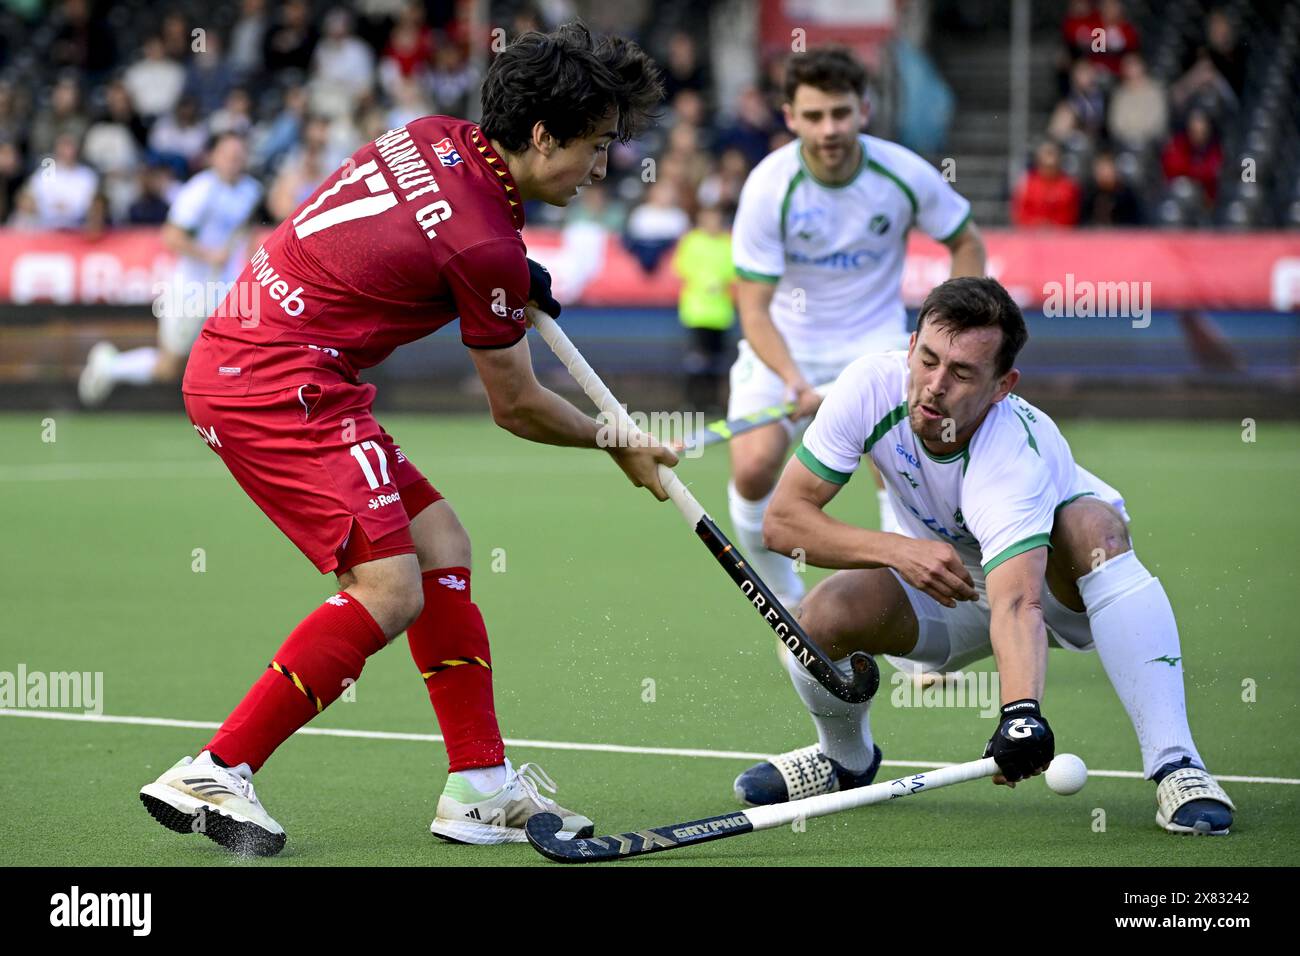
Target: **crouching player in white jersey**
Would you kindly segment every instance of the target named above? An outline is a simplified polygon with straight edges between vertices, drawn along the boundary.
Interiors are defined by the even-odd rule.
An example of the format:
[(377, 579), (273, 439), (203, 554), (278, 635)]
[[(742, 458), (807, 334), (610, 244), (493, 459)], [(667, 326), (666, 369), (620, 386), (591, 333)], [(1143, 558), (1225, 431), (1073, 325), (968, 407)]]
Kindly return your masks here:
[[(1054, 737), (1041, 709), (1049, 643), (1076, 650), (1095, 650), (1138, 735), (1145, 777), (1156, 780), (1157, 822), (1171, 832), (1213, 834), (1228, 833), (1234, 807), (1196, 751), (1187, 721), (1178, 630), (1166, 592), (1132, 551), (1124, 502), (1119, 492), (1075, 463), (1065, 438), (1046, 414), (1011, 393), (1020, 377), (1013, 364), (1028, 335), (1019, 309), (995, 279), (958, 277), (939, 285), (923, 303), (908, 351), (864, 356), (849, 366), (833, 387), (778, 484), (764, 524), (765, 538), (776, 551), (804, 548), (810, 564), (839, 570), (810, 591), (799, 617), (810, 637), (841, 665), (853, 651), (890, 655), (898, 667), (949, 672), (993, 654), (1000, 674), (1002, 717), (986, 749), (1001, 769), (994, 782), (1010, 784), (1046, 769), (1054, 754)], [(736, 779), (736, 793), (744, 803), (763, 804), (864, 785), (873, 778), (882, 758), (867, 721), (869, 704), (848, 704), (831, 695), (787, 656), (790, 675), (816, 726), (820, 743), (758, 764)], [(900, 533), (870, 531), (843, 524), (822, 511), (865, 458), (874, 462), (893, 500)]]
[(257, 181), (245, 173), (248, 149), (241, 134), (228, 132), (215, 136), (209, 148), (210, 166), (189, 179), (177, 192), (162, 228), (162, 243), (178, 257), (173, 275), (155, 297), (154, 310), (159, 322), (158, 344), (122, 352), (105, 340), (92, 347), (79, 380), (79, 398), (88, 408), (102, 404), (118, 384), (140, 385), (179, 381), (194, 343), (207, 317), (219, 307), (244, 267), (249, 253), (247, 227), (259, 206), (263, 192)]
[[(865, 68), (845, 49), (823, 48), (789, 58), (785, 92), (784, 120), (799, 139), (773, 152), (755, 167), (743, 188), (733, 231), (733, 257), (738, 277), (737, 298), (744, 338), (730, 376), (729, 419), (793, 401), (795, 413), (778, 427), (755, 429), (731, 441), (732, 479), (728, 488), (730, 518), (737, 543), (781, 602), (793, 611), (805, 590), (789, 558), (763, 548), (762, 517), (790, 445), (798, 433), (796, 422), (813, 414), (821, 399), (815, 387), (832, 382), (853, 359), (868, 353), (901, 348), (906, 339), (906, 314), (900, 291), (908, 231), (914, 226), (947, 245), (952, 253), (951, 276), (984, 274), (985, 249), (970, 216), (970, 206), (928, 162), (900, 145), (858, 132), (867, 120)], [(892, 531), (889, 500), (880, 494), (881, 528)]]

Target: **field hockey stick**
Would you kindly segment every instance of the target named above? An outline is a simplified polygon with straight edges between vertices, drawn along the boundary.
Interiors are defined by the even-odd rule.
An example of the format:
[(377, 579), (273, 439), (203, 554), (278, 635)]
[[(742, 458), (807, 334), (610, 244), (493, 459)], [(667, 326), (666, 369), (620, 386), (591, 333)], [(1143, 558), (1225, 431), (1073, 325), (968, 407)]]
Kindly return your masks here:
[(781, 826), (802, 819), (817, 817), (913, 795), (921, 792), (992, 776), (999, 769), (993, 757), (988, 757), (850, 790), (814, 796), (785, 803), (756, 807), (692, 821), (598, 837), (561, 840), (557, 836), (562, 823), (560, 816), (549, 813), (537, 813), (526, 821), (525, 831), (530, 844), (540, 853), (552, 861), (566, 863), (606, 862), (669, 850)]
[[(688, 441), (673, 446), (675, 451), (684, 452), (704, 448), (717, 443), (725, 442), (755, 429), (780, 422), (794, 412), (796, 406), (792, 401), (780, 405), (770, 406), (733, 419), (721, 419), (708, 423)], [(813, 389), (824, 397), (833, 383), (827, 383)]]
[[(841, 700), (859, 704), (872, 698), (879, 685), (879, 671), (872, 656), (857, 651), (849, 657), (852, 677), (846, 680), (822, 650), (814, 645), (791, 614), (775, 596), (671, 469), (659, 464), (657, 471), (661, 485), (687, 522), (746, 597), (802, 666), (820, 683)], [(551, 317), (542, 311), (529, 307), (531, 321), (548, 345), (609, 422), (618, 422), (618, 434), (634, 439), (643, 436), (625, 410)]]

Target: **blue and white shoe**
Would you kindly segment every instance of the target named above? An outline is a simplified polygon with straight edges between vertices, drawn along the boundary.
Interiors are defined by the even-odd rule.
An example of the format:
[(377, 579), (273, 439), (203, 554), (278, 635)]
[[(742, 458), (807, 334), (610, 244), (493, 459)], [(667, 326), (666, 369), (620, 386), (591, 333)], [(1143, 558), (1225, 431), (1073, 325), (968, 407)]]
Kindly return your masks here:
[(882, 761), (882, 752), (878, 746), (874, 746), (874, 757), (870, 767), (859, 773), (852, 773), (822, 753), (818, 743), (810, 746), (775, 756), (750, 768), (738, 776), (733, 784), (736, 797), (743, 805), (756, 806), (782, 803), (822, 794), (848, 790), (868, 785), (874, 780)]
[(1224, 790), (1205, 769), (1194, 764), (1189, 756), (1184, 756), (1178, 761), (1167, 763), (1158, 770), (1152, 778), (1157, 784), (1157, 807), (1156, 822), (1167, 831), (1183, 834), (1202, 835), (1227, 835), (1233, 822), (1234, 805)]

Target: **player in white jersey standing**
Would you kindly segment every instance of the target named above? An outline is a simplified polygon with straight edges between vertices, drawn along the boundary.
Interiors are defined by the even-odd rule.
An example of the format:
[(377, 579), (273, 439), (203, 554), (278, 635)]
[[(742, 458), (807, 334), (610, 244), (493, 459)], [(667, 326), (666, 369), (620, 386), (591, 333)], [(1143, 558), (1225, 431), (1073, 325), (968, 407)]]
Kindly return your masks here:
[(158, 346), (119, 352), (109, 341), (97, 343), (91, 350), (79, 381), (79, 397), (86, 407), (102, 404), (116, 385), (178, 381), (191, 349), (206, 318), (222, 301), (242, 270), (248, 255), (248, 226), (262, 198), (260, 183), (245, 173), (248, 151), (242, 135), (226, 132), (214, 138), (209, 151), (210, 165), (186, 182), (173, 201), (161, 234), (164, 246), (179, 256), (173, 275), (155, 297), (154, 310), (159, 322)]
[[(1157, 823), (1176, 833), (1227, 834), (1235, 809), (1196, 751), (1187, 719), (1178, 629), (1166, 592), (1133, 552), (1123, 497), (1113, 488), (1075, 463), (1067, 442), (1048, 415), (1011, 393), (1021, 376), (1013, 365), (1028, 336), (1020, 310), (993, 278), (957, 278), (936, 287), (923, 303), (908, 351), (864, 355), (840, 375), (777, 485), (764, 527), (769, 544), (778, 549), (804, 548), (809, 564), (838, 569), (804, 600), (799, 619), (812, 640), (843, 666), (853, 651), (888, 655), (899, 668), (948, 672), (993, 654), (1000, 679), (1001, 719), (985, 751), (1001, 768), (994, 782), (1010, 784), (1046, 769), (1054, 754), (1054, 737), (1042, 711), (1049, 640), (1062, 648), (1096, 652), (1135, 729), (1147, 778), (1157, 781)], [(760, 763), (736, 778), (735, 791), (743, 802), (761, 804), (865, 785), (881, 764), (868, 721), (869, 703), (847, 704), (829, 693), (790, 658), (788, 671), (819, 732), (819, 743)], [(823, 510), (865, 458), (873, 462), (885, 481), (900, 523), (897, 535), (860, 529), (831, 518)]]
[[(793, 610), (804, 593), (803, 583), (788, 557), (764, 549), (761, 530), (765, 509), (798, 426), (815, 412), (821, 398), (815, 387), (829, 383), (859, 355), (901, 347), (906, 338), (906, 312), (899, 292), (909, 229), (916, 227), (948, 246), (952, 253), (951, 276), (984, 274), (985, 247), (970, 217), (970, 206), (929, 163), (904, 147), (860, 132), (868, 118), (865, 68), (845, 49), (830, 47), (791, 56), (786, 74), (784, 120), (798, 139), (773, 152), (755, 167), (743, 188), (733, 230), (734, 262), (738, 276), (737, 299), (744, 337), (731, 373), (728, 419), (793, 400), (796, 412), (778, 427), (756, 429), (732, 440), (729, 511), (738, 545), (781, 601)], [(893, 527), (886, 497), (879, 496), (882, 528)]]

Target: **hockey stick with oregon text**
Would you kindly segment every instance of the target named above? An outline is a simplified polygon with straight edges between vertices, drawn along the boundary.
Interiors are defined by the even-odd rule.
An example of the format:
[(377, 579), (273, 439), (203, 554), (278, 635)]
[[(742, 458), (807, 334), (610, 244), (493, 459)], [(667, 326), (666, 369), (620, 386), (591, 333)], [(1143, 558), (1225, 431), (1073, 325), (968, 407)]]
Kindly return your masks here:
[[(746, 597), (802, 666), (820, 683), (840, 699), (855, 703), (865, 702), (873, 696), (879, 685), (879, 671), (872, 657), (860, 651), (850, 656), (851, 677), (846, 680), (822, 650), (813, 644), (788, 610), (784, 607), (671, 469), (659, 464), (658, 475), (663, 488), (687, 522)], [(619, 435), (636, 436), (641, 434), (625, 410), (551, 317), (540, 310), (528, 307), (530, 319), (548, 345), (609, 422), (617, 422)]]
[(814, 796), (785, 803), (757, 807), (687, 822), (598, 837), (563, 840), (556, 838), (562, 822), (560, 817), (550, 813), (534, 814), (525, 824), (526, 837), (535, 849), (552, 861), (566, 863), (605, 862), (674, 849), (785, 825), (796, 821), (887, 801), (946, 786), (992, 776), (999, 769), (993, 757), (988, 757), (850, 790)]

